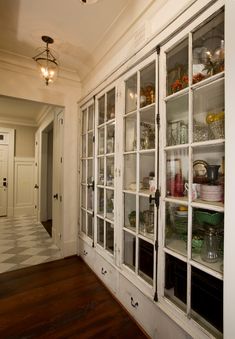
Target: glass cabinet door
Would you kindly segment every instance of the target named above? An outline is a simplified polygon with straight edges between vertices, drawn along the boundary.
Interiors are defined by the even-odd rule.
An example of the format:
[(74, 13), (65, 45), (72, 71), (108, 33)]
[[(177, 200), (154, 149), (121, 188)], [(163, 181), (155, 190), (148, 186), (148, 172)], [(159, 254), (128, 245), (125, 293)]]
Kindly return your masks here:
[(193, 30), (181, 35), (179, 43), (169, 43), (164, 47), (162, 57), (166, 66), (164, 97), (164, 119), (165, 123), (163, 164), (162, 171), (164, 173), (163, 202), (164, 241), (163, 245), (165, 274), (164, 279), (163, 295), (169, 299), (203, 327), (217, 337), (222, 337), (223, 311), (223, 246), (224, 224), (224, 156), (225, 142), (224, 123), (225, 119), (224, 100), (224, 15), (222, 11), (207, 19), (204, 24), (199, 24)]
[(97, 98), (98, 106), (97, 104), (98, 109), (97, 130), (97, 138), (98, 138), (96, 159), (97, 167), (96, 165), (97, 170), (96, 177), (97, 175), (96, 196), (97, 207), (96, 210), (96, 220), (97, 226), (96, 233), (97, 244), (113, 257), (114, 253), (114, 224), (114, 217), (115, 201), (114, 190), (115, 184), (114, 179), (115, 157), (115, 144), (116, 140), (115, 135), (116, 119), (115, 121), (116, 103), (115, 87), (110, 89)]
[(155, 64), (155, 56), (125, 80), (125, 111), (123, 115), (123, 189), (122, 193), (123, 199), (123, 264), (142, 280), (146, 281), (151, 290), (153, 288), (155, 276), (154, 275), (156, 264), (156, 256), (154, 247), (156, 238), (156, 223), (155, 219), (156, 209), (153, 199), (156, 190), (155, 167), (155, 149), (156, 145), (155, 140), (155, 123), (156, 119), (155, 112), (155, 79), (156, 75)]
[(80, 228), (82, 233), (93, 241), (94, 237), (94, 219), (93, 215), (94, 207), (94, 104), (90, 103), (82, 109), (82, 145), (81, 168), (81, 187), (80, 191), (81, 195), (81, 209)]

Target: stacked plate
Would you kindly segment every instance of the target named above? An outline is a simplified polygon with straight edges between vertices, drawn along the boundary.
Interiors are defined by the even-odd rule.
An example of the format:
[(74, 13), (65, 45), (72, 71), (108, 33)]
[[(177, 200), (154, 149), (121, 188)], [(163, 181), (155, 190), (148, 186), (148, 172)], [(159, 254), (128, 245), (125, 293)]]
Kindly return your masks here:
[(220, 185), (208, 185), (202, 184), (201, 186), (201, 190), (200, 192), (201, 196), (200, 196), (202, 200), (214, 202), (217, 202), (222, 200), (222, 186)]

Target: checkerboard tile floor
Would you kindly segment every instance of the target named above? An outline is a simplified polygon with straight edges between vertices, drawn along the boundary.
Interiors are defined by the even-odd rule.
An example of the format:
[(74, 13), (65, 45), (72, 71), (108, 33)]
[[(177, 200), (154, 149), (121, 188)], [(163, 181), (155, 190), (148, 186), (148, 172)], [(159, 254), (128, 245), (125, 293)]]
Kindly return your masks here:
[(62, 258), (61, 252), (53, 242), (53, 241), (41, 223), (37, 222), (34, 217), (28, 217), (8, 218), (0, 217), (0, 273), (1, 273), (47, 262)]

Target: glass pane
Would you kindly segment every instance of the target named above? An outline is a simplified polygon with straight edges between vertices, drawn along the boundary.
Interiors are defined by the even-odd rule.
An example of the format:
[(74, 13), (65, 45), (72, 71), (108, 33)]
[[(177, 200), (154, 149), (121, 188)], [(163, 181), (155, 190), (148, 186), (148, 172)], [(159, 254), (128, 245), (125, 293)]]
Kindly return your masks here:
[(106, 249), (113, 254), (114, 250), (114, 225), (108, 222), (106, 222)]
[(82, 160), (82, 183), (86, 183), (86, 160)]
[(171, 100), (166, 103), (166, 115), (167, 125), (166, 134), (167, 132), (166, 138), (166, 142), (168, 146), (170, 146), (188, 143), (188, 94), (184, 94), (186, 95), (179, 96)]
[(104, 158), (102, 157), (103, 158), (98, 158), (98, 184), (100, 185), (104, 185)]
[(93, 210), (93, 191), (91, 186), (89, 189), (88, 187), (87, 194), (87, 209), (92, 210)]
[(125, 152), (134, 151), (137, 149), (137, 137), (136, 133), (137, 129), (136, 114), (133, 114), (125, 118), (124, 122), (125, 124)]
[(103, 123), (104, 123), (105, 119), (105, 96), (103, 95), (98, 101), (98, 123), (99, 125)]
[[(140, 179), (140, 183), (139, 190), (142, 192), (147, 194), (156, 192), (155, 191), (155, 153), (143, 153), (145, 154), (140, 154), (140, 173), (139, 177)], [(151, 191), (150, 188), (150, 184), (151, 186)]]
[(152, 108), (145, 110), (140, 113), (140, 149), (154, 149), (155, 147), (155, 114), (154, 107), (150, 107)]
[(136, 252), (135, 254), (136, 248), (136, 241), (135, 236), (129, 233), (124, 231), (124, 264), (125, 264), (131, 269), (134, 271), (135, 269), (136, 263), (135, 265)]
[(113, 124), (107, 126), (107, 141), (106, 148), (107, 146), (106, 153), (114, 153), (115, 149), (115, 125)]
[(106, 159), (106, 163), (107, 167), (106, 172), (107, 177), (106, 181), (106, 185), (109, 186), (114, 186), (114, 158), (113, 156), (111, 157), (107, 157)]
[(112, 190), (106, 190), (106, 217), (111, 220), (113, 220), (114, 216), (114, 191)]
[(87, 110), (83, 110), (85, 111), (82, 111), (82, 134), (85, 134), (87, 130), (86, 126), (87, 122)]
[(166, 203), (166, 210), (165, 219), (166, 223), (165, 234), (165, 246), (170, 249), (176, 252), (185, 256), (187, 255), (187, 245), (188, 223), (188, 207), (185, 205), (176, 204), (172, 203)]
[(129, 154), (124, 156), (124, 189), (136, 191), (137, 190), (136, 177), (136, 155), (134, 154)]
[(206, 24), (196, 31), (193, 35), (193, 83), (196, 83), (208, 77), (216, 74), (224, 70), (224, 13), (221, 13)]
[(113, 89), (107, 93), (107, 120), (114, 119), (115, 117), (115, 88)]
[(214, 145), (212, 146), (204, 146), (198, 147), (193, 149), (193, 176), (192, 195), (192, 199), (195, 200), (199, 198), (201, 202), (211, 202), (215, 204), (223, 205), (224, 197), (224, 163), (225, 149), (223, 144)]
[(104, 211), (104, 189), (102, 188), (98, 188), (97, 195), (98, 195), (98, 199), (97, 212), (102, 215), (103, 215)]
[(139, 239), (139, 259), (138, 274), (146, 281), (150, 284), (154, 283), (153, 282), (153, 259), (154, 249), (153, 245), (141, 239)]
[(167, 180), (166, 185), (167, 185), (166, 189), (167, 195), (168, 196), (186, 199), (187, 197), (187, 192), (185, 188), (185, 183), (188, 182), (188, 150), (186, 149), (178, 149), (180, 150), (171, 151), (167, 152), (166, 161)]
[[(223, 332), (223, 281), (216, 278), (196, 268), (192, 267), (192, 289), (191, 304), (193, 312), (192, 313), (192, 318), (198, 322), (204, 327), (208, 328), (208, 324), (206, 321), (213, 325), (215, 328), (221, 332)], [(214, 337), (219, 338), (218, 334)]]
[(86, 233), (86, 212), (83, 210), (81, 210), (81, 215), (82, 213), (81, 218), (81, 228), (82, 232)]
[(224, 112), (224, 81), (222, 78), (221, 80), (206, 86), (201, 87), (201, 88), (194, 91), (194, 104), (193, 108), (194, 112), (193, 119), (193, 141), (196, 142), (204, 141), (214, 139), (223, 139), (225, 135), (224, 134), (225, 115)]
[(86, 135), (85, 135), (83, 136), (82, 137), (82, 157), (86, 157)]
[(153, 204), (149, 204), (149, 198), (145, 197), (140, 197), (139, 200), (139, 233), (151, 239), (153, 239), (154, 227), (154, 206)]
[(82, 193), (81, 191), (82, 195), (82, 200), (81, 198), (82, 202), (82, 207), (85, 208), (86, 208), (86, 186), (84, 185), (82, 185)]
[(90, 107), (89, 105), (88, 112), (88, 130), (93, 130), (94, 127), (93, 126), (94, 108), (94, 107), (92, 104)]
[(104, 154), (104, 128), (100, 128), (98, 131), (98, 154)]
[(93, 222), (93, 216), (91, 214), (87, 214), (88, 218), (88, 235), (87, 233), (88, 237), (91, 237), (89, 238), (93, 239), (93, 225), (94, 227)]
[(176, 258), (170, 255), (166, 254), (165, 257), (165, 290), (164, 295), (180, 308), (186, 312), (187, 282), (187, 264)]
[(133, 230), (134, 231), (136, 231), (136, 199), (135, 195), (131, 194), (124, 193), (124, 227), (126, 227)]
[(104, 246), (104, 220), (103, 220), (99, 218), (97, 218), (97, 240), (98, 244), (101, 244), (99, 245)]
[(193, 217), (192, 240), (192, 259), (218, 272), (223, 273), (223, 258), (224, 236), (224, 213), (203, 209), (199, 209), (193, 208)]
[(93, 157), (93, 132), (89, 133), (88, 134), (88, 157)]
[(151, 104), (155, 102), (155, 63), (152, 63), (140, 72), (140, 107), (143, 107), (147, 105)]
[(92, 159), (87, 161), (88, 165), (88, 173), (87, 184), (90, 185), (93, 183), (93, 161)]
[(179, 44), (169, 52), (167, 54), (167, 87), (166, 89), (167, 95), (171, 94), (183, 89), (184, 88), (188, 87), (188, 40), (185, 40)]
[(137, 106), (137, 74), (136, 74), (130, 78), (126, 81), (125, 95), (126, 103), (125, 112), (127, 113), (136, 110)]

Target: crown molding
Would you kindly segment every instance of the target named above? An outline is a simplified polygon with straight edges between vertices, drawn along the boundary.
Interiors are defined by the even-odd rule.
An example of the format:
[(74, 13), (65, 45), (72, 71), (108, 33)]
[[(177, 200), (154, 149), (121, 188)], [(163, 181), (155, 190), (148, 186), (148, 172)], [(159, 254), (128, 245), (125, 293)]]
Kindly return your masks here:
[(1, 116), (0, 120), (0, 124), (16, 125), (32, 127), (38, 127), (38, 125), (36, 121), (25, 119), (18, 119), (14, 117), (8, 118), (10, 117), (7, 117)]
[[(4, 50), (0, 49), (0, 68), (1, 68), (16, 72), (30, 75), (34, 76), (37, 75), (38, 77), (38, 70), (37, 66), (34, 61), (30, 58), (20, 55)], [(74, 82), (78, 84), (80, 84), (81, 81), (79, 76), (76, 70), (72, 70), (63, 68), (59, 68), (58, 78), (65, 79), (69, 81)]]

